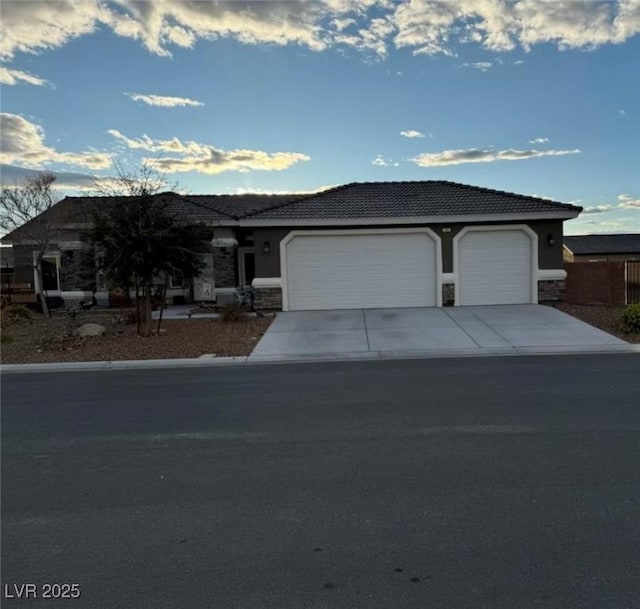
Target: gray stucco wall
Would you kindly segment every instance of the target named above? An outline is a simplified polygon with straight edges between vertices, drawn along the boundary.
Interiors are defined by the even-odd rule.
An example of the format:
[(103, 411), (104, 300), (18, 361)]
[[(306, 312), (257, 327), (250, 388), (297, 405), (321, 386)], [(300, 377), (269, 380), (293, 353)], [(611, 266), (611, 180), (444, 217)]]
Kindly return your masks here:
[[(280, 277), (280, 242), (293, 228), (254, 228), (254, 241), (255, 263), (256, 277)], [(266, 255), (263, 251), (264, 243), (268, 241), (270, 245), (270, 253)]]
[[(254, 235), (256, 270), (256, 277), (280, 277), (280, 241), (292, 230), (334, 230), (340, 227), (330, 226), (326, 227), (298, 228), (292, 226), (280, 228), (254, 228)], [(543, 221), (531, 221), (526, 223), (538, 236), (538, 264), (540, 269), (561, 269), (563, 265), (562, 251), (563, 243), (562, 220), (545, 220)], [(442, 251), (443, 273), (453, 273), (453, 238), (466, 226), (479, 226), (513, 224), (523, 224), (524, 222), (485, 222), (476, 224), (465, 223), (455, 224), (425, 225), (439, 235), (442, 241)], [(356, 226), (344, 228), (402, 228), (413, 227), (417, 225), (374, 226)], [(270, 254), (263, 253), (264, 241), (270, 242)], [(548, 237), (551, 233), (556, 241), (552, 247), (548, 243)], [(451, 232), (443, 232), (442, 228), (449, 228)]]

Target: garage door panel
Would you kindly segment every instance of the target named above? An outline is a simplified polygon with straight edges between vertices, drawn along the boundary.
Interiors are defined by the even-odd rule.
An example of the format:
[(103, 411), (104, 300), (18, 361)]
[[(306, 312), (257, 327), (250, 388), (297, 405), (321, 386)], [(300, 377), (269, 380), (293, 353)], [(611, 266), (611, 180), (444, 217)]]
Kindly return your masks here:
[(459, 304), (467, 305), (512, 304), (532, 303), (531, 282), (531, 239), (525, 231), (518, 229), (513, 230), (479, 231), (471, 231), (462, 236), (458, 245), (459, 265)]
[(295, 236), (286, 247), (288, 306), (289, 310), (299, 310), (409, 306), (435, 306), (436, 282), (436, 251), (434, 242), (426, 233), (386, 234)]

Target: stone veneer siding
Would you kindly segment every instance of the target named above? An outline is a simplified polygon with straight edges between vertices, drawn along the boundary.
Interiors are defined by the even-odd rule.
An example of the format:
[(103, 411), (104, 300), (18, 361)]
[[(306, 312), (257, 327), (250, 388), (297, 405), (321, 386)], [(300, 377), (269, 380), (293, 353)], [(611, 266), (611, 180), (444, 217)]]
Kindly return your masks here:
[(256, 310), (282, 310), (282, 289), (277, 287), (278, 288), (254, 288), (254, 305)]
[(565, 299), (566, 287), (566, 280), (538, 280), (538, 302), (551, 302), (562, 301)]
[(235, 267), (236, 249), (233, 247), (213, 247), (213, 265), (215, 276), (215, 284), (217, 288), (236, 288), (236, 282)]
[(443, 306), (453, 306), (455, 303), (455, 284), (451, 283), (442, 283), (442, 302)]

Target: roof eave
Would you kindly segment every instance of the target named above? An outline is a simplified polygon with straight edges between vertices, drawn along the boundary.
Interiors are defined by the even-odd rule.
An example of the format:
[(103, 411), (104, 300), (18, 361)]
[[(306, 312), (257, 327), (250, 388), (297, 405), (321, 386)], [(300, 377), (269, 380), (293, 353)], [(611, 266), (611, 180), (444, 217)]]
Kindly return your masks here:
[(561, 211), (512, 214), (484, 214), (458, 215), (390, 217), (342, 218), (298, 219), (294, 218), (284, 219), (240, 219), (236, 224), (240, 226), (249, 227), (294, 226), (347, 226), (372, 225), (436, 224), (474, 222), (498, 222), (544, 220), (554, 219), (559, 220), (568, 220), (577, 217), (580, 212), (576, 211), (563, 210)]

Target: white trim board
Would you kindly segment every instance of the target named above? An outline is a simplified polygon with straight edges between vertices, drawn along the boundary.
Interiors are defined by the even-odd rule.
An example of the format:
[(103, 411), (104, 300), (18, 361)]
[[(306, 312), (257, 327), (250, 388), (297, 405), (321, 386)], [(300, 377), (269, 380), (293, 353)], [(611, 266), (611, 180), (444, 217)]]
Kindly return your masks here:
[(281, 277), (269, 277), (271, 278), (255, 277), (251, 285), (255, 288), (282, 288), (283, 283)]
[(559, 211), (555, 212), (543, 212), (531, 214), (522, 213), (514, 214), (451, 215), (407, 217), (397, 217), (344, 218), (338, 219), (334, 218), (318, 219), (282, 219), (260, 220), (242, 219), (232, 222), (221, 221), (221, 224), (237, 225), (249, 227), (268, 227), (337, 226), (371, 226), (454, 223), (468, 223), (528, 221), (556, 219), (567, 220), (577, 217), (579, 212)]
[(64, 290), (59, 293), (61, 297), (66, 300), (83, 300), (92, 297), (93, 293), (90, 291), (84, 290), (66, 291)]
[(537, 280), (564, 280), (567, 276), (567, 272), (563, 269), (537, 269)]

